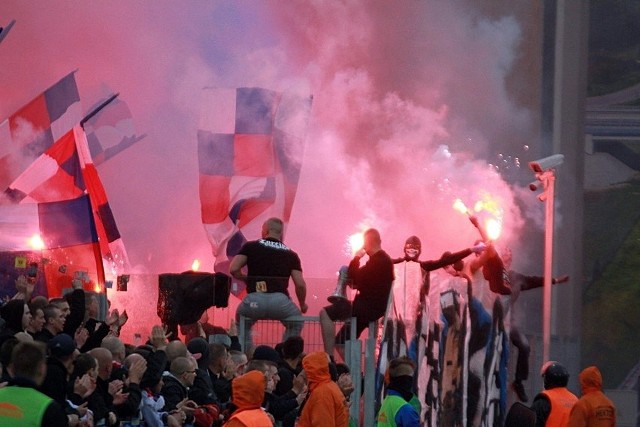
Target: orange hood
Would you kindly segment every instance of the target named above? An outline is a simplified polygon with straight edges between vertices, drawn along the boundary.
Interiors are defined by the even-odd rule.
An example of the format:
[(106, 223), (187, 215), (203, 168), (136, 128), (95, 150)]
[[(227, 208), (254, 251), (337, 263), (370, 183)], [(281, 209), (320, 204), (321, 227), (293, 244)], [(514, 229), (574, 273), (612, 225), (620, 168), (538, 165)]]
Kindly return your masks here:
[(329, 363), (327, 354), (323, 351), (319, 351), (308, 354), (303, 360), (302, 364), (308, 380), (310, 390), (313, 390), (318, 384), (330, 382), (331, 378), (329, 370)]
[(232, 380), (232, 402), (240, 409), (255, 409), (261, 407), (264, 397), (266, 382), (265, 375), (259, 371), (250, 371), (245, 374)]
[(589, 366), (582, 371), (579, 375), (579, 379), (583, 395), (589, 392), (601, 390), (602, 386), (602, 378), (601, 374), (599, 370), (596, 366)]

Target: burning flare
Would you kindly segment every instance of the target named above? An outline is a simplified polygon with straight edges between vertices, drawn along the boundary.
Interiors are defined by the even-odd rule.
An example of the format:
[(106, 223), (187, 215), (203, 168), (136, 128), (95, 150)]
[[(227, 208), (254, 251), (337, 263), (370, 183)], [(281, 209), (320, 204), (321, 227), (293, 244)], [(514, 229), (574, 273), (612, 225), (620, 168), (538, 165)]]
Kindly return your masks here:
[(502, 225), (500, 221), (494, 218), (488, 218), (485, 223), (485, 228), (487, 235), (488, 239), (494, 240), (498, 239), (501, 233), (502, 229)]
[(348, 237), (348, 242), (351, 253), (352, 256), (362, 248), (364, 243), (364, 234), (361, 232), (353, 234), (352, 235)]
[(191, 270), (194, 271), (198, 271), (200, 267), (200, 261), (198, 259), (194, 259), (194, 260), (191, 266)]
[(46, 248), (45, 244), (40, 235), (36, 234), (34, 234), (29, 240), (29, 245), (35, 250), (42, 250)]
[(474, 212), (479, 214), (486, 219), (484, 221), (484, 229), (486, 232), (486, 237), (491, 240), (495, 240), (500, 237), (502, 229), (502, 217), (503, 213), (496, 199), (493, 198), (487, 193), (482, 196), (482, 200), (477, 201), (474, 205), (473, 211), (464, 204), (460, 198), (454, 200), (453, 207), (455, 210), (470, 217), (475, 216)]
[(453, 207), (453, 208), (459, 212), (464, 214), (471, 215), (470, 211), (462, 201), (462, 200), (458, 198), (454, 200)]

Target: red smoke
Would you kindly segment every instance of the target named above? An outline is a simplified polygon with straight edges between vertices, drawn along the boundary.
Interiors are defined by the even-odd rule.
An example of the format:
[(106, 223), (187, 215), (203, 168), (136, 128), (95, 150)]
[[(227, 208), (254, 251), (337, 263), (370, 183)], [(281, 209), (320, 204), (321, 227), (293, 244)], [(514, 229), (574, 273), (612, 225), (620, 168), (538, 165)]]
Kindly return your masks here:
[[(521, 23), (511, 11), (484, 10), (482, 2), (403, 1), (399, 2), (274, 1), (194, 2), (59, 2), (43, 4), (16, 0), (0, 2), (0, 26), (14, 18), (18, 21), (0, 47), (0, 78), (2, 82), (0, 120), (6, 117), (69, 71), (76, 69), (81, 98), (86, 109), (113, 90), (131, 107), (138, 132), (149, 136), (100, 167), (100, 172), (135, 273), (179, 272), (189, 269), (194, 257), (202, 260), (202, 271), (214, 264), (200, 218), (196, 140), (200, 89), (205, 86), (262, 86), (277, 90), (291, 90), (315, 96), (296, 203), (284, 241), (300, 253), (306, 277), (334, 277), (339, 266), (349, 261), (344, 248), (347, 238), (365, 225), (380, 228), (384, 248), (393, 256), (399, 256), (406, 237), (417, 234), (423, 241), (423, 258), (437, 258), (444, 250), (457, 250), (471, 245), (477, 236), (468, 219), (451, 209), (456, 197), (471, 205), (488, 191), (504, 210), (502, 241), (508, 243), (517, 233), (523, 222), (511, 188), (500, 175), (507, 168), (518, 169), (515, 158), (525, 156), (523, 147), (534, 139), (532, 114), (517, 101), (519, 95), (508, 88), (522, 41)], [(310, 294), (324, 301), (323, 290), (311, 290)], [(511, 161), (497, 158), (499, 153), (513, 156)]]

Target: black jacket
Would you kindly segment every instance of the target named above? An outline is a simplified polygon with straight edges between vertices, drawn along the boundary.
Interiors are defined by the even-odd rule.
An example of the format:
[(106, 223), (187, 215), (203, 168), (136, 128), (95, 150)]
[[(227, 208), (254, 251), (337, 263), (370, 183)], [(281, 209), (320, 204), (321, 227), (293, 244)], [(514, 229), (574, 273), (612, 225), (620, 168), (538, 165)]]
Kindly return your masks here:
[(219, 403), (216, 395), (214, 391), (212, 382), (207, 370), (205, 370), (198, 368), (196, 371), (196, 375), (193, 386), (189, 387), (188, 394), (189, 398), (199, 405), (212, 404), (217, 404)]
[(83, 289), (76, 289), (66, 297), (70, 308), (70, 314), (66, 317), (63, 332), (73, 337), (75, 336), (75, 331), (79, 328), (83, 321), (85, 316), (85, 295)]
[[(170, 412), (176, 409), (178, 403), (188, 397), (188, 389), (176, 378), (172, 375), (166, 373), (163, 376), (163, 380), (164, 384), (161, 391), (161, 395), (164, 397), (165, 401), (164, 411)], [(193, 415), (188, 415), (185, 424), (193, 423)]]
[(67, 369), (59, 359), (52, 357), (47, 357), (47, 370), (45, 379), (39, 389), (39, 391), (52, 398), (63, 408), (66, 406), (68, 375)]

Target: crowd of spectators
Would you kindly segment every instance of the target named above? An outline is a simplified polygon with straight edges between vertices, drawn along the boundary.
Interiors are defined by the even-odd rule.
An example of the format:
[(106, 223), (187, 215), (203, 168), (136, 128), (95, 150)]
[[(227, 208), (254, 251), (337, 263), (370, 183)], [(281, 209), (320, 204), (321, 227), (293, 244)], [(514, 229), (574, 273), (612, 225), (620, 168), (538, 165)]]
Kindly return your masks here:
[[(118, 333), (128, 320), (126, 312), (108, 311), (100, 321), (97, 295), (85, 291), (75, 282), (73, 290), (63, 297), (48, 300), (40, 296), (32, 297), (33, 287), (21, 277), (16, 284), (20, 292), (0, 308), (0, 405), (7, 409), (0, 411), (0, 425), (84, 426), (130, 427), (137, 426), (231, 426), (276, 425), (285, 427), (297, 425), (327, 425), (346, 426), (348, 422), (348, 399), (354, 388), (347, 369), (343, 371), (339, 380), (327, 354), (322, 352), (305, 357), (303, 338), (292, 336), (274, 348), (261, 344), (247, 353), (242, 352), (234, 321), (228, 330), (216, 329), (217, 334), (209, 335), (200, 327), (196, 333), (182, 339), (173, 339), (160, 324), (152, 327), (144, 344), (136, 346), (121, 340)], [(329, 409), (324, 407), (325, 401), (309, 399), (309, 390), (315, 390), (315, 399), (322, 395), (331, 397), (333, 403)]]

